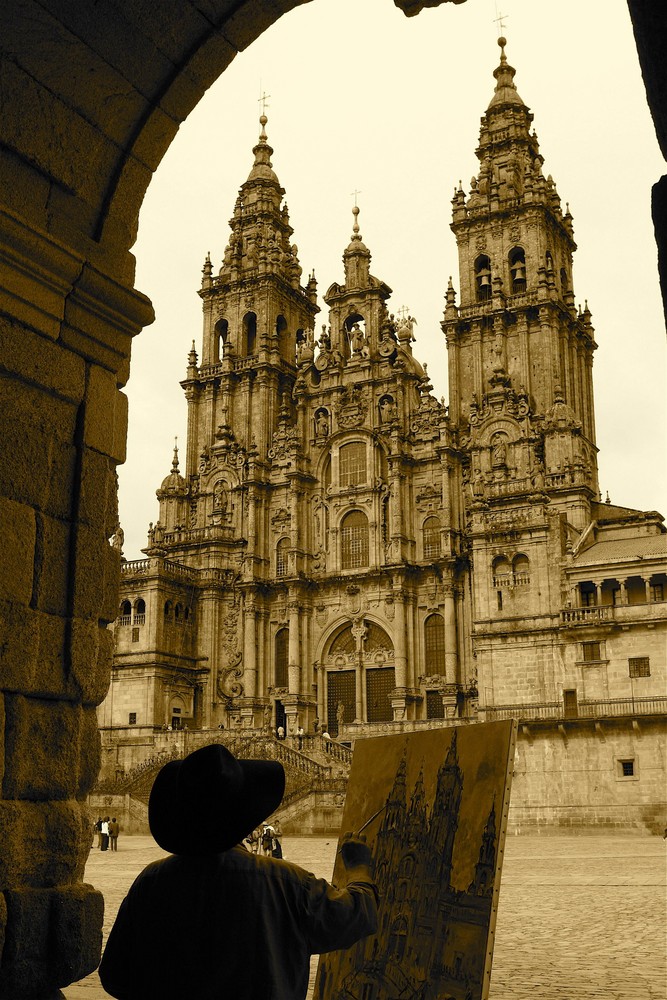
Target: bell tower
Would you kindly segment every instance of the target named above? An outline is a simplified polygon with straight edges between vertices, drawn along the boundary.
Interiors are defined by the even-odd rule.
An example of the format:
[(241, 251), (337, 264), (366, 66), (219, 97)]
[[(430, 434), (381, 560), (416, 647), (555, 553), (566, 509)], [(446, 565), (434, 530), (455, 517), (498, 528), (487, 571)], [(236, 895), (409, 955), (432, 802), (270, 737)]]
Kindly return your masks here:
[(460, 183), (454, 195), (452, 229), (456, 237), (459, 257), (460, 305), (450, 279), (443, 325), (449, 356), (450, 419), (463, 435), (470, 429), (470, 487), (480, 500), (489, 490), (506, 494), (547, 487), (554, 500), (571, 501), (573, 490), (595, 500), (598, 494), (592, 376), (593, 353), (596, 346), (589, 308), (576, 309), (571, 264), (576, 247), (569, 208), (563, 209), (552, 175), (545, 176), (537, 137), (532, 127), (533, 116), (515, 89), (515, 69), (507, 63), (505, 38), (500, 37), (501, 59), (495, 71), (495, 92), (482, 120), (477, 154), (480, 170), (471, 180), (467, 197)]
[(313, 274), (302, 288), (297, 245), (290, 242), (293, 233), (287, 205), (283, 203), (284, 191), (271, 164), (272, 148), (267, 141), (265, 113), (260, 116), (261, 133), (253, 149), (254, 163), (246, 181), (240, 187), (230, 224), (231, 232), (217, 276), (209, 254), (205, 259), (200, 294), (203, 301), (203, 335), (201, 364), (190, 356), (186, 381), (182, 383), (190, 404), (187, 475), (195, 476), (207, 452), (221, 442), (265, 453), (279, 419), (282, 396), (291, 394), (296, 372), (297, 345), (306, 339), (318, 311), (316, 282)]

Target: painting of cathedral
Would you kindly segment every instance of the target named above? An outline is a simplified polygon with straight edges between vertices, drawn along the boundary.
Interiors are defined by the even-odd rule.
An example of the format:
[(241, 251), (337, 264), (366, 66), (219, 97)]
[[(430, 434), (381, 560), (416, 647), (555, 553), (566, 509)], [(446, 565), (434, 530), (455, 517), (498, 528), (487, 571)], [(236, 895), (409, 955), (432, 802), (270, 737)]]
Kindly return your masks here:
[[(377, 934), (363, 940), (349, 950), (321, 956), (316, 982), (315, 1000), (393, 1000), (397, 998), (432, 1000), (481, 1000), (488, 996), (494, 926), (500, 882), (500, 867), (514, 755), (515, 729), (513, 722), (497, 722), (357, 743), (342, 825), (342, 837), (351, 832), (365, 836), (372, 852), (375, 877), (380, 896)], [(344, 870), (338, 853), (334, 882), (344, 884)]]

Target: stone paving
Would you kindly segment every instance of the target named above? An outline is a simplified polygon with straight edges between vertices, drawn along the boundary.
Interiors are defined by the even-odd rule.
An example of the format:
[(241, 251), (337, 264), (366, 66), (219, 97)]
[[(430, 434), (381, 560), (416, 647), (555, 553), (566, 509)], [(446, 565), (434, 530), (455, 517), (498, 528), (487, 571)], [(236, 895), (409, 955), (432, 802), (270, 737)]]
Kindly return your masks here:
[[(637, 835), (571, 835), (559, 834), (509, 836), (506, 844), (490, 993), (490, 1000), (666, 1000), (667, 996), (667, 862), (667, 841), (657, 837)], [(120, 837), (118, 853), (91, 851), (85, 878), (103, 892), (106, 903), (104, 930), (105, 938), (121, 901), (136, 874), (150, 861), (164, 854), (149, 837)], [(335, 838), (283, 838), (284, 856), (321, 876), (331, 878), (336, 847)], [(96, 973), (62, 991), (67, 1000), (97, 1000), (107, 996)]]

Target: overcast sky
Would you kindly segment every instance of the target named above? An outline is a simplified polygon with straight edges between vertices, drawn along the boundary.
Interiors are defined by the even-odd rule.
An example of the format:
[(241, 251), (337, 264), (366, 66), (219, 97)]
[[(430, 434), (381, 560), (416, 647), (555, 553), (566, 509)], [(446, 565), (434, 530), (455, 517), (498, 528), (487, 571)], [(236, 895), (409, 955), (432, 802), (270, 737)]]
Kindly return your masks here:
[[(417, 320), (415, 355), (428, 366), (437, 396), (447, 396), (447, 353), (440, 325), (449, 274), (459, 289), (456, 243), (450, 230), (452, 194), (460, 178), (466, 191), (477, 168), (478, 123), (492, 96), (499, 57), (496, 3), (487, 0), (445, 5), (408, 19), (388, 0), (317, 0), (288, 14), (234, 61), (182, 126), (149, 187), (140, 218), (136, 285), (153, 300), (157, 318), (133, 343), (127, 463), (119, 469), (121, 518), (127, 559), (140, 558), (149, 522), (158, 518), (157, 488), (170, 470), (174, 440), (178, 436), (184, 471), (186, 410), (181, 386), (192, 341), (201, 355), (201, 266), (208, 250), (217, 270), (227, 243), (235, 198), (251, 167), (258, 134), (259, 93), (269, 93), (267, 135), (274, 149), (273, 166), (283, 186), (305, 279), (315, 269), (322, 310), (317, 323), (327, 320), (321, 294), (344, 277), (341, 256), (352, 232), (353, 191), (358, 190), (360, 234), (373, 255), (371, 271), (393, 289), (390, 312), (406, 306)], [(504, 0), (506, 51), (520, 96), (533, 112), (546, 174), (552, 174), (564, 206), (569, 202), (578, 250), (573, 260), (576, 303), (588, 301), (597, 340), (594, 377), (601, 491), (617, 504), (667, 512), (667, 413), (665, 333), (650, 212), (650, 187), (665, 170), (647, 105), (625, 0), (583, 4), (582, 0)]]

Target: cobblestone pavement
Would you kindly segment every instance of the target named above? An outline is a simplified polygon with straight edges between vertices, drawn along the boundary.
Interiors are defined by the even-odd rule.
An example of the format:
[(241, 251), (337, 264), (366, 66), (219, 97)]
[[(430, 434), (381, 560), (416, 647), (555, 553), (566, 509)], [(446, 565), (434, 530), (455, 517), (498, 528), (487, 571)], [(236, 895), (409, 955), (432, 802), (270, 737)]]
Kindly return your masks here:
[[(490, 1000), (667, 1000), (667, 892), (667, 840), (647, 836), (538, 834), (507, 838), (497, 923)], [(106, 900), (104, 934), (108, 933), (119, 905), (134, 877), (147, 863), (163, 854), (149, 837), (121, 837), (117, 854), (92, 850), (86, 870), (86, 880), (101, 890)], [(331, 878), (336, 847), (335, 838), (283, 838), (284, 856), (321, 876)], [(107, 996), (96, 973), (62, 991), (68, 1000), (97, 1000)]]

